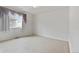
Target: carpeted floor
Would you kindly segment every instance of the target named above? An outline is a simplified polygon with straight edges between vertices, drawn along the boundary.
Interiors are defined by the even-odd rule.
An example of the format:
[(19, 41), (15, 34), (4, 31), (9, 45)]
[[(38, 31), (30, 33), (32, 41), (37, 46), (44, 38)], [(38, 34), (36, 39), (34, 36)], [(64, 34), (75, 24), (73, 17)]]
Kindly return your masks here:
[(29, 36), (31, 37), (27, 37), (19, 38), (15, 39), (2, 42), (0, 42), (0, 52), (3, 53), (60, 53), (69, 52), (69, 47), (68, 42), (59, 40), (51, 39), (46, 38), (38, 36)]

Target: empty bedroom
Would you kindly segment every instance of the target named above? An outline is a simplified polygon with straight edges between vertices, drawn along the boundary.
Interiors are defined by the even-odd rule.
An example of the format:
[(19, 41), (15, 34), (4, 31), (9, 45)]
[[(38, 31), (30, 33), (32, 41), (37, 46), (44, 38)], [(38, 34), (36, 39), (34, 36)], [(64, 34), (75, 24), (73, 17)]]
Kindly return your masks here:
[[(79, 50), (76, 44), (77, 44), (76, 41), (78, 42), (75, 38), (73, 34), (74, 31), (76, 31), (76, 28), (74, 23), (72, 22), (78, 23), (76, 22), (79, 22), (74, 20), (78, 13), (76, 15), (76, 11), (78, 11), (79, 9), (79, 7), (60, 6), (39, 6), (33, 7), (35, 6), (0, 6), (0, 53), (66, 53), (75, 52), (79, 52)], [(72, 29), (75, 28), (74, 30)]]

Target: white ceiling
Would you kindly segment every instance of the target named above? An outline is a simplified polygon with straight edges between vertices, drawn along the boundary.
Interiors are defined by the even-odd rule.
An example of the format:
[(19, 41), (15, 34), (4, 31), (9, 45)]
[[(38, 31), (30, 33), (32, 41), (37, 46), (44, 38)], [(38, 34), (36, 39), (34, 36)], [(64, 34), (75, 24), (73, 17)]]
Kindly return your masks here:
[(30, 6), (3, 6), (5, 7), (9, 9), (10, 9), (20, 12), (24, 13), (27, 12), (31, 12), (28, 10), (30, 10), (34, 7)]
[(42, 13), (42, 12), (53, 11), (63, 8), (68, 8), (68, 6), (35, 6), (37, 7), (29, 6), (6, 6), (4, 7), (17, 11), (22, 12), (26, 13), (24, 12), (29, 12), (33, 14)]
[(31, 9), (30, 10), (31, 13), (35, 14), (42, 13), (50, 11), (54, 11), (53, 12), (57, 10), (63, 9), (67, 9), (69, 7), (67, 6), (41, 6)]

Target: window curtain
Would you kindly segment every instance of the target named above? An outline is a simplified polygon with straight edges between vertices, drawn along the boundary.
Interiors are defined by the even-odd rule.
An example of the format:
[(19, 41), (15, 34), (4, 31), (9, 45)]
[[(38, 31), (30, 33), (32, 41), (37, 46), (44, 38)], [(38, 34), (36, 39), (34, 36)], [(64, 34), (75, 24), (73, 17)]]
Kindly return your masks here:
[(14, 31), (19, 30), (17, 31), (22, 30), (22, 24), (23, 16), (21, 15), (24, 15), (13, 11), (9, 11), (9, 29), (12, 30), (16, 30)]
[(23, 19), (25, 24), (26, 22), (27, 18), (26, 20), (26, 14), (23, 14)]
[(23, 23), (27, 24), (26, 23), (27, 18), (26, 20), (26, 14), (24, 14), (17, 12), (14, 11), (3, 7), (0, 7), (0, 31), (7, 31), (11, 30), (18, 29), (22, 28), (22, 21), (25, 21)]
[(7, 31), (8, 29), (8, 10), (7, 10), (4, 8), (0, 7), (0, 22), (1, 20), (0, 25), (0, 31)]

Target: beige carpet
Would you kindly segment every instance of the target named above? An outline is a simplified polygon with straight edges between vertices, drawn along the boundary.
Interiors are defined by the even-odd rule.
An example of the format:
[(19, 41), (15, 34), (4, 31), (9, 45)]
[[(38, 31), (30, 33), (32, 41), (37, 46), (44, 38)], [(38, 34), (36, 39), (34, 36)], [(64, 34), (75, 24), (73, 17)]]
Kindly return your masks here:
[(30, 37), (16, 38), (18, 39), (9, 40), (4, 42), (0, 42), (0, 52), (5, 53), (42, 53), (40, 52), (45, 53), (60, 53), (69, 52), (69, 47), (68, 42), (64, 41), (57, 40), (53, 39), (50, 39), (38, 36), (30, 36)]

